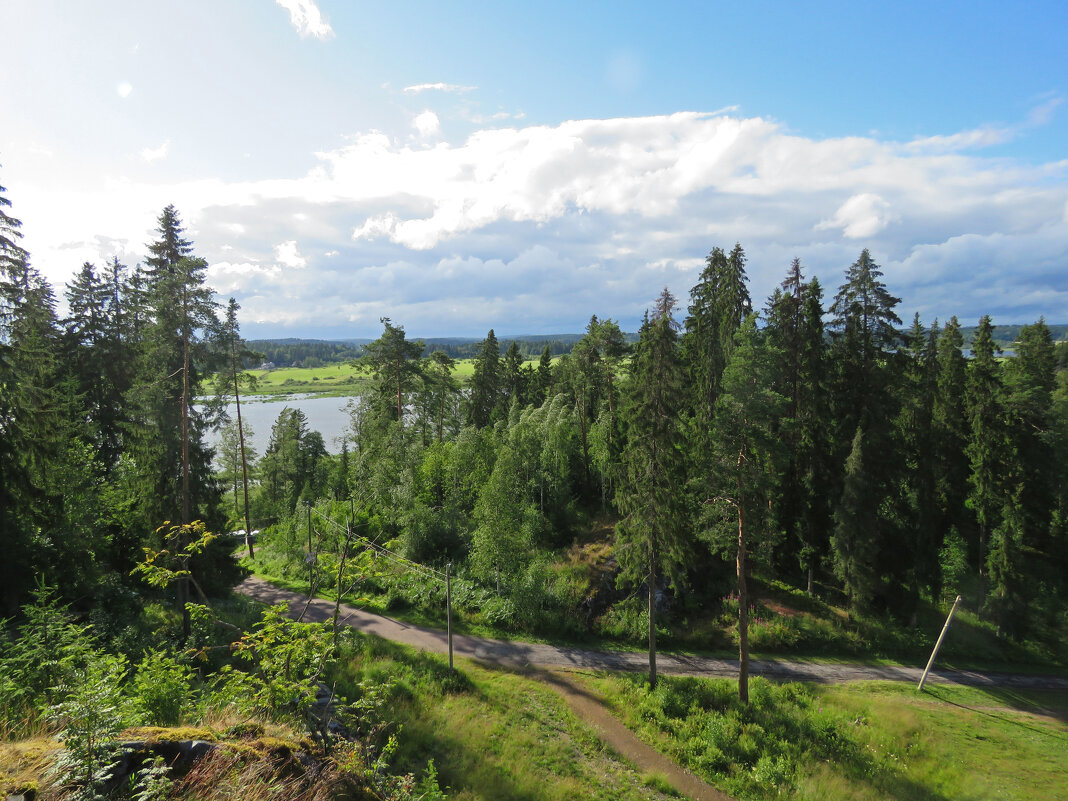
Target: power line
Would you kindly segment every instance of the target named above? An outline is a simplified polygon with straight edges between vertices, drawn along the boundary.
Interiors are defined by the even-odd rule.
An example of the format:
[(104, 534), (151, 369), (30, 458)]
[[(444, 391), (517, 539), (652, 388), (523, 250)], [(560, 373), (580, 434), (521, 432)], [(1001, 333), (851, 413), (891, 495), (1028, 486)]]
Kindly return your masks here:
[[(362, 535), (356, 535), (356, 539), (375, 554), (380, 555), (400, 565), (418, 572), (431, 579), (446, 579), (446, 574), (428, 566), (407, 559), (391, 551)], [(350, 532), (338, 523), (322, 514), (317, 509), (313, 509), (320, 519), (329, 523), (348, 536)]]

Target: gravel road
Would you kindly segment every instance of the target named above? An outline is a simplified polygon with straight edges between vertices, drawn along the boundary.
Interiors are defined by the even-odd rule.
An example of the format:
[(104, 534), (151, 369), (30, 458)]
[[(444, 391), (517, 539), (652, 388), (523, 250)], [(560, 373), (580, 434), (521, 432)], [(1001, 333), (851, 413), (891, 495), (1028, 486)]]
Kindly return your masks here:
[[(454, 655), (517, 668), (565, 669), (569, 668), (622, 671), (643, 671), (648, 669), (648, 656), (645, 652), (599, 651), (553, 645), (494, 639), (453, 634)], [(864, 680), (886, 680), (919, 683), (922, 667), (811, 663), (782, 660), (751, 660), (750, 674), (778, 680), (835, 683)], [(447, 632), (405, 623), (388, 617), (365, 612), (344, 604), (339, 612), (342, 623), (362, 631), (432, 652), (448, 653)], [(927, 682), (1029, 689), (1068, 690), (1068, 678), (955, 670), (933, 670)], [(657, 657), (658, 672), (669, 675), (718, 676), (729, 677), (737, 675), (738, 660), (681, 655), (661, 652)], [(250, 577), (236, 588), (239, 592), (266, 603), (285, 603), (298, 614), (307, 605), (307, 597), (274, 586), (260, 578)], [(308, 607), (304, 619), (311, 621), (332, 620), (335, 602), (316, 598)]]

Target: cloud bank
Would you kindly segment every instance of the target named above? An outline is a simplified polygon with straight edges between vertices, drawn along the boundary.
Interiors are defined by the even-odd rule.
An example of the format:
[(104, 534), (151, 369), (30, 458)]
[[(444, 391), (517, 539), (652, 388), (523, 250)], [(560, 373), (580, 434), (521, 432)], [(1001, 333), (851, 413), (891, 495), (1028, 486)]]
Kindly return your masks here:
[[(710, 248), (741, 242), (749, 254), (750, 288), (758, 306), (781, 279), (794, 255), (833, 292), (861, 248), (870, 247), (892, 292), (903, 298), (902, 317), (919, 310), (926, 320), (957, 314), (968, 322), (987, 312), (1004, 322), (1029, 321), (1043, 314), (1052, 322), (1068, 320), (1068, 162), (1029, 165), (981, 155), (981, 150), (1010, 134), (986, 129), (902, 143), (867, 137), (820, 139), (798, 136), (776, 121), (722, 112), (563, 122), (557, 125), (481, 128), (456, 141), (443, 141), (437, 115), (428, 110), (416, 118), (417, 138), (370, 131), (353, 136), (345, 146), (314, 154), (315, 164), (303, 176), (243, 182), (207, 180), (165, 187), (125, 184), (113, 188), (142, 226), (115, 236), (139, 259), (159, 208), (171, 201), (179, 207), (220, 291), (235, 295), (244, 307), (243, 322), (254, 335), (376, 336), (379, 316), (390, 316), (414, 334), (482, 335), (491, 325), (506, 333), (580, 331), (590, 314), (619, 319), (625, 328), (635, 329), (642, 311), (665, 283), (684, 301)], [(99, 226), (69, 240), (63, 259), (101, 249), (92, 235), (115, 229), (88, 215)]]

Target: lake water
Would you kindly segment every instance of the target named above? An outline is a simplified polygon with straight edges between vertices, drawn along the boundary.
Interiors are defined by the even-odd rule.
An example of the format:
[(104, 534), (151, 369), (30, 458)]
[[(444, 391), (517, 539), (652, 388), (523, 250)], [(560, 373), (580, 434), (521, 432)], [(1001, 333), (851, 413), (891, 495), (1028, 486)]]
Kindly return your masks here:
[[(246, 434), (246, 442), (252, 445), (259, 456), (263, 455), (269, 442), (272, 428), (283, 408), (299, 409), (306, 415), (309, 430), (317, 431), (322, 435), (327, 451), (340, 454), (342, 437), (349, 423), (349, 417), (344, 408), (354, 397), (325, 397), (313, 395), (288, 395), (284, 396), (251, 396), (247, 399), (243, 398), (241, 403), (242, 419)], [(218, 446), (219, 432), (210, 432), (205, 438), (211, 446)], [(227, 411), (232, 421), (236, 421), (236, 404), (228, 404)], [(248, 432), (251, 427), (252, 437)]]

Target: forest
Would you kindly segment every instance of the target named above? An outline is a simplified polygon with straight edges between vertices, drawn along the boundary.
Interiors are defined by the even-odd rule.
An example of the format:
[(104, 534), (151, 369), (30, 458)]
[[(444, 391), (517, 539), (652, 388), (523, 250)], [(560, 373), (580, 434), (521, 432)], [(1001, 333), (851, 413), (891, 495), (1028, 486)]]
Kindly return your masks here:
[[(920, 614), (958, 595), (999, 640), (1022, 644), (1050, 664), (1063, 663), (1068, 593), (1068, 376), (1065, 349), (1043, 320), (1019, 327), (1007, 357), (989, 316), (979, 320), (967, 354), (959, 320), (904, 322), (873, 254), (863, 250), (832, 294), (795, 259), (765, 302), (753, 302), (743, 247), (713, 248), (687, 299), (651, 287), (651, 302), (636, 338), (596, 315), (575, 343), (540, 341), (537, 367), (520, 341), (503, 348), (492, 330), (472, 350), (474, 374), (463, 384), (453, 375), (455, 350), (407, 338), (404, 326), (384, 317), (382, 335), (347, 357), (371, 379), (370, 390), (350, 402), (350, 432), (339, 455), (331, 455), (298, 410), (282, 409), (263, 455), (251, 453), (225, 407), (255, 388), (246, 366), (261, 357), (240, 336), (238, 304), (216, 298), (174, 206), (164, 208), (142, 265), (84, 263), (64, 292), (68, 314), (59, 317), (56, 294), (20, 245), (20, 223), (0, 189), (0, 615), (6, 618), (0, 676), (4, 738), (58, 729), (70, 756), (63, 787), (82, 798), (115, 791), (108, 737), (125, 727), (207, 719), (224, 707), (281, 716), (314, 704), (314, 681), (367, 646), (352, 636), (251, 609), (229, 593), (250, 570), (317, 593), (333, 593), (440, 620), (442, 587), (407, 568), (451, 569), (460, 618), (498, 632), (645, 645), (650, 653), (648, 683), (655, 687), (657, 637), (701, 636), (693, 620), (728, 618), (729, 634), (704, 646), (739, 648), (743, 674), (762, 593), (773, 587), (847, 610), (849, 621), (880, 621), (908, 633)], [(355, 776), (381, 798), (439, 798), (435, 765), (393, 774), (384, 696), (367, 680), (355, 686), (348, 763), (331, 774), (335, 789)], [(144, 799), (168, 797), (169, 785), (148, 771), (136, 790)], [(224, 429), (218, 454), (205, 444), (206, 431)], [(220, 536), (236, 529), (259, 530), (258, 540)], [(396, 558), (378, 560), (374, 544)], [(301, 358), (332, 358), (326, 349)]]

